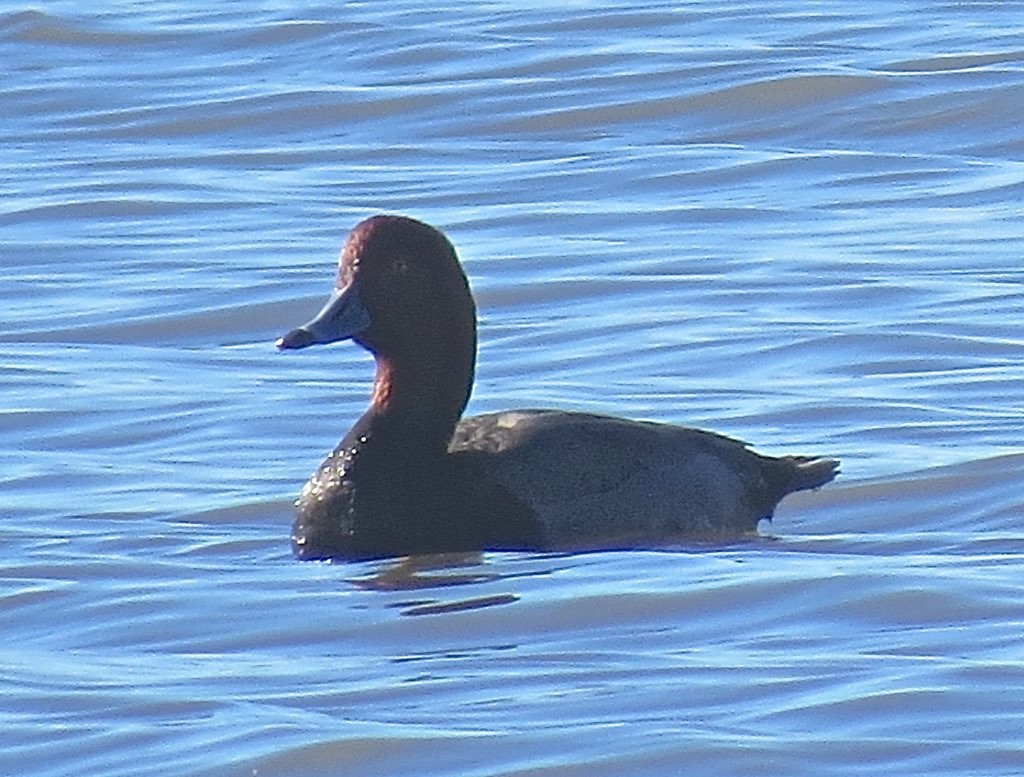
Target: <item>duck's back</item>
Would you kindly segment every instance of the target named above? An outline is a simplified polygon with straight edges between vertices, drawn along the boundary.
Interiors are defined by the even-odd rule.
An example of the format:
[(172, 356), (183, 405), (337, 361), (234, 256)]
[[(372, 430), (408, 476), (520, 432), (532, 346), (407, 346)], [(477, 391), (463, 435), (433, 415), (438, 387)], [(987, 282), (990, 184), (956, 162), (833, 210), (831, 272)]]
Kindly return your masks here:
[(458, 425), (449, 450), (479, 473), (503, 487), (532, 510), (552, 549), (630, 547), (678, 540), (738, 536), (756, 529), (759, 519), (770, 518), (780, 499), (793, 491), (820, 486), (835, 477), (837, 461), (799, 457), (772, 458), (750, 450), (744, 443), (713, 433), (676, 426), (581, 413), (546, 410), (505, 411), (467, 418)]

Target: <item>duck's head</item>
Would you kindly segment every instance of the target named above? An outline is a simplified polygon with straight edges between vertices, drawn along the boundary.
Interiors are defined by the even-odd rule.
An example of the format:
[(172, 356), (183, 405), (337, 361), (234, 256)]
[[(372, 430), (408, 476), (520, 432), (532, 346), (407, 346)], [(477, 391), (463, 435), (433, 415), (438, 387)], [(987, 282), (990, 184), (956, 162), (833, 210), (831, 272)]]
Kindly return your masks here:
[(287, 350), (351, 339), (374, 354), (378, 368), (373, 402), (383, 405), (399, 400), (458, 403), (457, 415), (462, 411), (471, 389), (476, 342), (476, 313), (468, 283), (452, 245), (441, 232), (424, 223), (403, 216), (379, 215), (362, 221), (351, 232), (341, 252), (334, 290), (320, 312), (311, 320), (277, 340), (277, 348)]

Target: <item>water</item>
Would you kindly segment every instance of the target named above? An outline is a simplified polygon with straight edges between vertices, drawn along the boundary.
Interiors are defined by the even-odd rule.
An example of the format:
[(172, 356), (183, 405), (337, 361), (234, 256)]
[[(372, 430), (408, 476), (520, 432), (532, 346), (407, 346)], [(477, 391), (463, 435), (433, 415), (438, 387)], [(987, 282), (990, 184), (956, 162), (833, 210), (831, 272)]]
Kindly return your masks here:
[[(0, 5), (0, 295), (4, 311), (0, 342), (0, 604), (6, 640), (0, 651), (0, 773), (24, 775), (477, 775), (1018, 774), (1024, 771), (1024, 589), (1024, 497), (1022, 321), (1024, 18), (1014, 4), (915, 2), (889, 4), (803, 3), (347, 5), (125, 3)], [(404, 212), (443, 227), (460, 250), (480, 302), (482, 347), (472, 411), (551, 405), (690, 424), (745, 438), (762, 450), (841, 456), (844, 474), (836, 485), (788, 499), (759, 541), (628, 553), (459, 557), (425, 563), (297, 564), (287, 550), (291, 499), (366, 402), (371, 365), (352, 345), (277, 355), (272, 340), (319, 308), (346, 229), (374, 211)]]

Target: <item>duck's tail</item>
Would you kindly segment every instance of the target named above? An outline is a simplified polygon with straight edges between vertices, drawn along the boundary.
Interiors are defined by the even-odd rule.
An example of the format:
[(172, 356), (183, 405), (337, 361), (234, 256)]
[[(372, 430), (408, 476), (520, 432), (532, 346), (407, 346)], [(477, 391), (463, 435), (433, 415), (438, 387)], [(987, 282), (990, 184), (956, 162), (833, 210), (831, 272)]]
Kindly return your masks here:
[(839, 472), (839, 460), (837, 459), (797, 456), (786, 456), (783, 460), (790, 462), (792, 477), (788, 489), (789, 494), (796, 491), (817, 488), (833, 480)]

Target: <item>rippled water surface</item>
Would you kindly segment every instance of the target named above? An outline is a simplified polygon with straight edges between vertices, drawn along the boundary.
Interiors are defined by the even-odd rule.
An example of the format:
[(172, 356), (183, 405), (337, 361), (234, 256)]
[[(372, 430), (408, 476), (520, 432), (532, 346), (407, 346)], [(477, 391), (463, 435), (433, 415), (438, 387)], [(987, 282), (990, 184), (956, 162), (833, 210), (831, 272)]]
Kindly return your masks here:
[[(1024, 448), (1024, 268), (1024, 17), (1016, 3), (806, 3), (461, 4), (97, 3), (0, 4), (0, 302), (0, 617), (0, 773), (23, 775), (679, 775), (1019, 775), (1024, 769)], [(377, 211), (404, 212), (443, 227), (459, 249), (479, 300), (482, 342), (472, 412), (529, 405), (574, 408), (701, 426), (748, 440), (764, 451), (841, 456), (844, 472), (835, 485), (789, 498), (758, 539), (732, 545), (581, 555), (508, 554), (357, 564), (304, 564), (291, 560), (286, 539), (297, 488), (365, 405), (372, 365), (353, 345), (278, 355), (272, 340), (316, 310), (330, 285), (337, 248), (351, 225)]]

